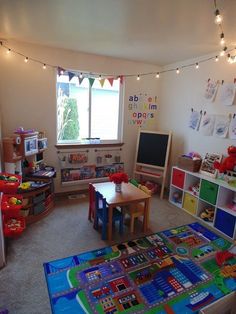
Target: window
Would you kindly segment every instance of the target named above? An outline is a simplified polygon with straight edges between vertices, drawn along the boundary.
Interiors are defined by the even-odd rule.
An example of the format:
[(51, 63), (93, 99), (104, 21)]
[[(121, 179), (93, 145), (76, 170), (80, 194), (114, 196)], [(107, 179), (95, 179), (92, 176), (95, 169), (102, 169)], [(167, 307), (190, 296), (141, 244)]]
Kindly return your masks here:
[(69, 81), (68, 75), (61, 75), (57, 77), (57, 142), (65, 144), (74, 144), (82, 142), (85, 138), (100, 138), (101, 142), (106, 143), (112, 143), (121, 142), (122, 132), (122, 85), (119, 80), (113, 80), (113, 87), (106, 79), (102, 88), (98, 79), (95, 80), (91, 88), (88, 78), (84, 78), (81, 84), (79, 84), (78, 78), (74, 77)]

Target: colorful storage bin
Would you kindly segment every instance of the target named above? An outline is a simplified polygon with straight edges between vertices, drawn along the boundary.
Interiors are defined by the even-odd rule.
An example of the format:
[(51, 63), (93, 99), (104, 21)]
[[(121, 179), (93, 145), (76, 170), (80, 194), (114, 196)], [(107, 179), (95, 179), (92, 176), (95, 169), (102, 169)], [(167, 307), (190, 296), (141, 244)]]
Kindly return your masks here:
[(3, 224), (3, 228), (4, 236), (7, 237), (16, 237), (20, 235), (24, 230), (26, 225), (25, 224), (25, 218), (23, 217), (12, 218), (8, 218), (5, 216), (4, 215)]
[(187, 193), (184, 194), (183, 208), (188, 211), (188, 212), (192, 214), (196, 214), (197, 208), (197, 200), (198, 202), (197, 198), (192, 195), (191, 195)]
[(207, 201), (208, 202), (213, 205), (217, 204), (216, 203), (217, 196), (218, 190), (218, 185), (209, 181), (205, 180), (202, 180), (201, 182), (200, 193), (199, 197), (203, 200)]
[(214, 223), (215, 228), (219, 230), (231, 238), (233, 238), (234, 234), (236, 231), (236, 218), (234, 215), (224, 211), (218, 208), (216, 212), (215, 225)]
[(21, 195), (3, 194), (1, 202), (1, 209), (4, 215), (11, 216), (11, 217), (13, 216), (18, 217), (20, 213), (20, 210), (22, 207), (23, 196)]
[(22, 178), (21, 176), (14, 174), (4, 173), (0, 173), (0, 192), (6, 193), (8, 194), (12, 194), (16, 193), (19, 185), (20, 185)]
[(184, 172), (178, 169), (173, 168), (175, 169), (173, 169), (172, 179), (172, 183), (173, 185), (182, 189), (183, 189), (184, 186), (185, 174)]

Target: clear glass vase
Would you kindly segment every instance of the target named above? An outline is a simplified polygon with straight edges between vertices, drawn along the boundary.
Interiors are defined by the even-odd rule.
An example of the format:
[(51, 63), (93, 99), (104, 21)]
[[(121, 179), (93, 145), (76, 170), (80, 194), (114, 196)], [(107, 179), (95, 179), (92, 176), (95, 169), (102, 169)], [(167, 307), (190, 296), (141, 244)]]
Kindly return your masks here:
[(121, 189), (122, 185), (121, 183), (117, 183), (116, 185), (115, 183), (115, 191), (119, 193), (121, 193)]

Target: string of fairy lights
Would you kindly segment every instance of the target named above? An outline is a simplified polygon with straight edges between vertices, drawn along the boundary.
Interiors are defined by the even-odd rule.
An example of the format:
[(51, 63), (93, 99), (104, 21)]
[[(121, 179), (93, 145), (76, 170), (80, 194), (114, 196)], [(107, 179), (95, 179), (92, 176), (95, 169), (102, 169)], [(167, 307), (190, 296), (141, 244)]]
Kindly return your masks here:
[(221, 14), (220, 15), (220, 11), (217, 6), (216, 0), (214, 0), (215, 14), (215, 23), (218, 25), (220, 33), (220, 45), (223, 47), (220, 53), (220, 56), (224, 56), (228, 51), (227, 55), (227, 59), (229, 63), (235, 63), (236, 61), (236, 55), (232, 56), (231, 56), (230, 52), (234, 50), (235, 49), (227, 51), (228, 47), (227, 49), (226, 43), (225, 36), (222, 23), (223, 22), (223, 18)]
[(70, 81), (74, 76), (78, 77), (80, 84), (85, 77), (90, 80), (90, 84), (93, 84), (94, 80), (97, 79), (99, 80), (102, 86), (103, 86), (105, 80), (108, 79), (112, 86), (113, 79), (119, 79), (122, 84), (124, 78), (132, 77), (136, 77), (138, 81), (143, 77), (148, 76), (152, 76), (159, 80), (162, 74), (169, 72), (176, 72), (176, 74), (180, 74), (181, 70), (191, 67), (195, 67), (196, 71), (200, 66), (200, 64), (214, 60), (212, 61), (219, 62), (219, 57), (224, 57), (227, 52), (227, 59), (229, 63), (236, 63), (236, 55), (231, 55), (231, 52), (236, 51), (236, 47), (228, 49), (226, 45), (225, 35), (222, 24), (223, 18), (217, 5), (216, 0), (214, 0), (215, 14), (215, 23), (218, 25), (220, 33), (220, 45), (224, 48), (219, 52), (219, 56), (218, 55), (202, 59), (197, 62), (190, 63), (185, 65), (182, 65), (176, 68), (165, 69), (157, 72), (151, 72), (135, 74), (120, 74), (116, 75), (112, 74), (111, 75), (105, 74), (101, 74), (89, 72), (73, 71), (66, 69), (61, 66), (48, 63), (35, 58), (30, 57), (10, 47), (3, 42), (5, 41), (0, 41), (0, 47), (6, 50), (7, 55), (8, 54), (12, 53), (23, 57), (25, 64), (31, 61), (40, 64), (43, 70), (45, 70), (50, 67), (56, 69), (59, 76), (65, 74), (69, 76)]

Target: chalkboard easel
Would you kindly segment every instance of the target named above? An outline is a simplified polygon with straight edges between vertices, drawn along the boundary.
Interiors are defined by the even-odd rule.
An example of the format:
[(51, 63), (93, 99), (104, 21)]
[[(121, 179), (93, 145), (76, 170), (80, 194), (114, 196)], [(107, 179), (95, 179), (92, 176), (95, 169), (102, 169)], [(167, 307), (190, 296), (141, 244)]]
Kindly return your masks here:
[(136, 175), (149, 177), (157, 179), (161, 179), (161, 189), (160, 198), (163, 198), (166, 176), (170, 148), (171, 142), (171, 132), (157, 132), (140, 130), (138, 136), (136, 150), (135, 162), (134, 171), (134, 178)]

